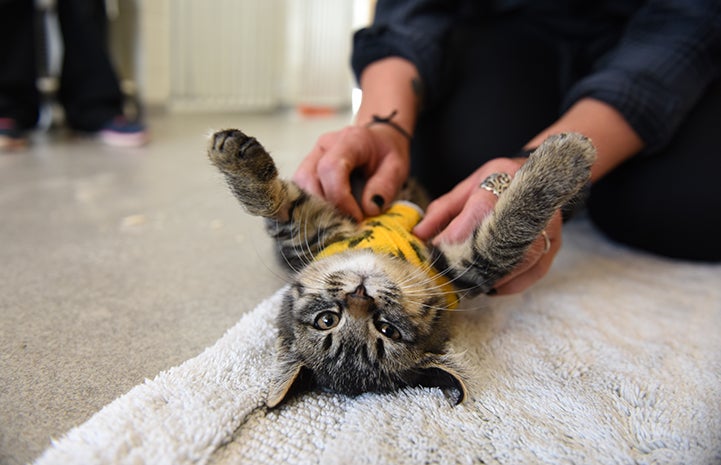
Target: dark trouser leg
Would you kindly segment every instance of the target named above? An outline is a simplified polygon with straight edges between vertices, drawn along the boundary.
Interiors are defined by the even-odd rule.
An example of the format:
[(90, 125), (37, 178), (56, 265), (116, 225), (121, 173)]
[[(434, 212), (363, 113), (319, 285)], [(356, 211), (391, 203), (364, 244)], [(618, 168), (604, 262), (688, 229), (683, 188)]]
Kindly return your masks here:
[(96, 131), (115, 116), (122, 114), (122, 103), (123, 99), (118, 80), (108, 54), (107, 46), (107, 22), (103, 1), (75, 0), (58, 0), (58, 12), (65, 48), (59, 97), (65, 109), (67, 121), (73, 128), (86, 131)]
[(691, 113), (669, 146), (660, 153), (633, 158), (595, 184), (589, 200), (589, 211), (592, 221), (612, 239), (651, 252), (671, 257), (710, 261), (721, 260), (721, 166), (721, 145), (718, 138), (721, 119), (721, 78), (714, 83)]
[(20, 128), (27, 129), (35, 126), (38, 116), (39, 97), (36, 86), (36, 58), (33, 2), (26, 0), (0, 1), (0, 70), (0, 117), (9, 117), (15, 119)]
[(422, 114), (415, 131), (412, 149), (412, 171), (434, 197), (445, 193), (489, 159), (514, 155), (534, 136), (557, 118), (561, 97), (560, 80), (561, 58), (558, 46), (545, 37), (541, 30), (525, 22), (513, 19), (497, 21), (493, 23), (463, 30), (453, 38), (454, 52), (446, 72), (445, 97), (439, 105)]

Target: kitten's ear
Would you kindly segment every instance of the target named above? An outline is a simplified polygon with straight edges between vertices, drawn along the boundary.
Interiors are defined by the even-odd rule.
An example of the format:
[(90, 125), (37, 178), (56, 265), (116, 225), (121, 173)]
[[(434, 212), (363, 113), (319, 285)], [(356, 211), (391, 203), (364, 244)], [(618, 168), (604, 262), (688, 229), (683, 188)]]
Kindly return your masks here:
[(297, 361), (279, 361), (276, 374), (270, 385), (268, 396), (266, 400), (266, 404), (269, 408), (273, 408), (280, 404), (291, 392), (308, 384), (308, 380), (307, 371), (303, 365)]
[(420, 376), (417, 384), (426, 387), (438, 387), (442, 389), (452, 389), (456, 391), (457, 395), (455, 402), (457, 405), (464, 401), (467, 396), (467, 389), (459, 370), (451, 360), (449, 356), (436, 356), (429, 359), (420, 369)]

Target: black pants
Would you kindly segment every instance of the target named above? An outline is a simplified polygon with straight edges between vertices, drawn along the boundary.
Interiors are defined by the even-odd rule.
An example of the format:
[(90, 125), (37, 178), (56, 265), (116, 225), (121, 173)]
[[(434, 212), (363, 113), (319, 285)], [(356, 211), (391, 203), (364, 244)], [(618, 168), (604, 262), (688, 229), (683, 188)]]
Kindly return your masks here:
[[(524, 144), (559, 117), (562, 97), (572, 84), (589, 71), (595, 59), (617, 41), (623, 25), (607, 28), (607, 33), (587, 41), (571, 41), (557, 37), (535, 21), (507, 18), (492, 24), (470, 27), (456, 33), (451, 42), (453, 53), (446, 70), (442, 103), (421, 113), (412, 146), (413, 172), (435, 196), (445, 193), (489, 159), (517, 154)], [(721, 260), (721, 144), (717, 135), (721, 129), (721, 80), (717, 80), (707, 91), (668, 146), (660, 153), (634, 157), (593, 185), (587, 207), (591, 219), (598, 228), (613, 240), (668, 257), (707, 261)]]
[[(107, 21), (103, 1), (77, 0), (57, 0), (57, 10), (64, 43), (64, 55), (58, 97), (65, 110), (66, 120), (71, 127), (85, 131), (96, 131), (115, 116), (121, 114), (123, 98), (116, 75), (107, 53)], [(34, 127), (38, 118), (39, 96), (36, 86), (37, 69), (36, 62), (38, 51), (36, 41), (34, 1), (29, 0), (2, 0), (0, 4), (0, 117), (12, 117), (23, 130)]]

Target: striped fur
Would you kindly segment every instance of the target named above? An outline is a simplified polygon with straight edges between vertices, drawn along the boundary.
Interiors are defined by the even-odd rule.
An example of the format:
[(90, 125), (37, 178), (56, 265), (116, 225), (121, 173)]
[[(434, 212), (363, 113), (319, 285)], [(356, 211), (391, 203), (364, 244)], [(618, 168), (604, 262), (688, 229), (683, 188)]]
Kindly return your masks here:
[(470, 290), (469, 295), (488, 292), (497, 280), (512, 271), (520, 262), (533, 241), (537, 239), (557, 209), (579, 202), (590, 177), (590, 170), (595, 158), (595, 150), (589, 139), (579, 134), (567, 133), (549, 137), (539, 148), (532, 153), (528, 160), (516, 174), (508, 189), (501, 195), (492, 213), (479, 225), (470, 239), (463, 244), (441, 244), (439, 248), (445, 264), (456, 279), (457, 286)]
[[(353, 249), (316, 260), (315, 256), (328, 244), (351, 237), (358, 230), (358, 224), (323, 200), (305, 193), (294, 183), (280, 179), (271, 157), (258, 141), (237, 130), (224, 130), (214, 134), (209, 142), (208, 155), (213, 164), (223, 173), (231, 191), (249, 213), (266, 218), (266, 228), (276, 243), (281, 256), (294, 273), (278, 318), (277, 376), (269, 391), (267, 403), (271, 408), (277, 405), (293, 390), (314, 386), (351, 395), (371, 391), (386, 391), (416, 385), (453, 388), (459, 402), (466, 396), (461, 370), (448, 350), (449, 322), (444, 296), (429, 278), (427, 272), (401, 259), (373, 252), (368, 249)], [(474, 293), (489, 291), (494, 282), (516, 266), (555, 211), (578, 195), (588, 179), (595, 151), (589, 141), (578, 135), (553, 136), (539, 148), (516, 175), (508, 190), (501, 196), (495, 210), (463, 245), (444, 244), (432, 252), (433, 260), (428, 266), (452, 277), (457, 289)]]

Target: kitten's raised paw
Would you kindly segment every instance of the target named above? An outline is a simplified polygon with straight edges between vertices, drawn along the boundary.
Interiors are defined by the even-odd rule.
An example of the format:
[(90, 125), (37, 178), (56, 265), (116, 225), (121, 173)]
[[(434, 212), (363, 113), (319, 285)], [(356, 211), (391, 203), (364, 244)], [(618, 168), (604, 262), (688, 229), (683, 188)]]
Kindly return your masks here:
[(236, 129), (228, 129), (214, 133), (209, 140), (208, 149), (208, 156), (211, 161), (224, 175), (231, 190), (246, 210), (252, 214), (269, 218), (273, 218), (286, 212), (281, 212), (281, 208), (287, 196), (287, 187), (278, 177), (278, 172), (272, 158), (261, 144), (255, 138), (251, 137)]
[(274, 162), (263, 146), (253, 137), (248, 136), (238, 129), (228, 129), (216, 132), (211, 136), (208, 147), (208, 156), (212, 163), (225, 174), (235, 177), (245, 178), (259, 182), (269, 182), (278, 175)]

